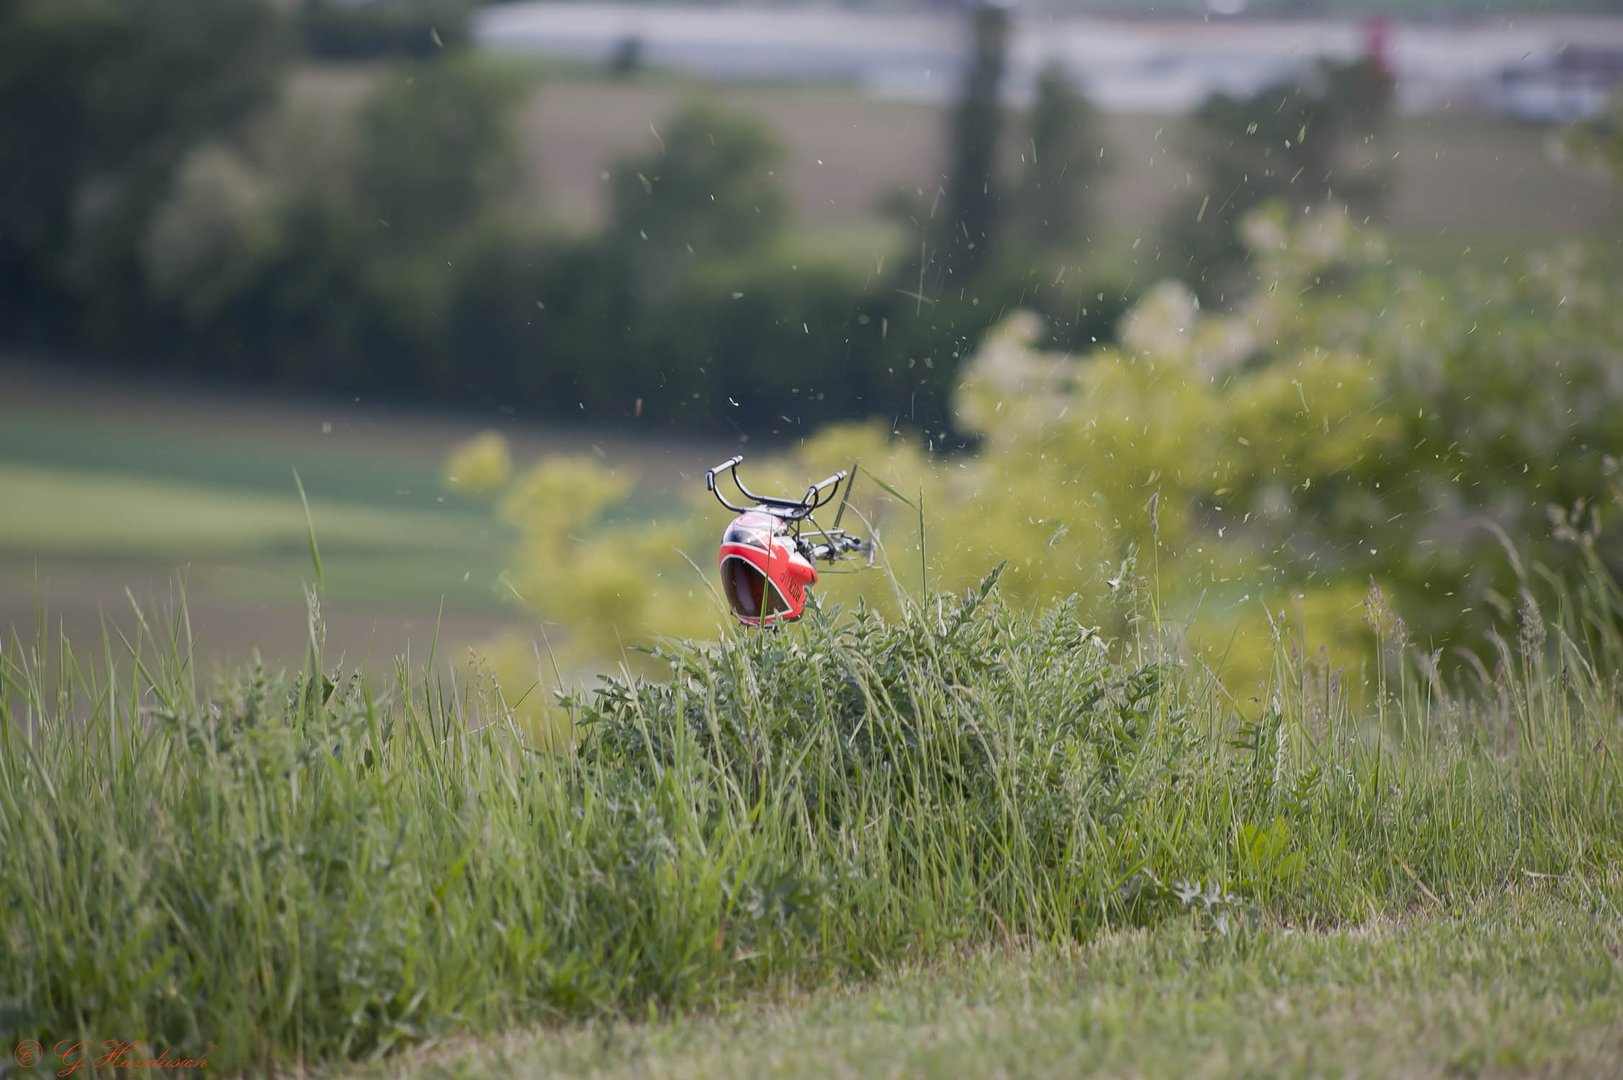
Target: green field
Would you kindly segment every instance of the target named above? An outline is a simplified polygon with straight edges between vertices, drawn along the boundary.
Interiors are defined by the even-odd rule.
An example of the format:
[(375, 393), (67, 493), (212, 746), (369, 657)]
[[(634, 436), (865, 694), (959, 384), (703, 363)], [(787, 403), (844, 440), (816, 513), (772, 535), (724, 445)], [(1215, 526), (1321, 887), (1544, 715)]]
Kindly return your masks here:
[[(713, 85), (662, 76), (630, 84), (575, 75), (542, 78), (523, 123), (539, 203), (561, 222), (590, 222), (601, 212), (606, 185), (602, 175), (617, 158), (657, 147), (657, 127), (686, 100), (701, 96), (755, 117), (785, 144), (781, 175), (811, 243), (820, 251), (838, 252), (865, 269), (894, 252), (897, 236), (877, 214), (876, 205), (893, 190), (934, 192), (944, 158), (945, 114), (933, 105), (875, 100), (846, 87)], [(1434, 262), (1489, 257), (1551, 241), (1580, 239), (1620, 246), (1623, 223), (1615, 193), (1604, 178), (1561, 163), (1552, 130), (1463, 111), (1453, 115), (1398, 116), (1367, 154), (1387, 168), (1386, 202), (1379, 223), (1391, 230), (1396, 258), (1417, 252)], [(1154, 241), (1168, 207), (1189, 185), (1191, 168), (1179, 152), (1184, 118), (1123, 113), (1102, 118), (1099, 141), (1108, 168), (1099, 191), (1097, 213), (1102, 226), (1091, 254), (1154, 272)], [(1018, 165), (1019, 138), (1011, 136), (1004, 145), (1008, 168)]]
[[(304, 585), (313, 579), (307, 528), (313, 523), (320, 547), (333, 644), (382, 664), (409, 646), (425, 654), (439, 627), (447, 645), (476, 642), (505, 630), (533, 628), (533, 619), (512, 602), (498, 583), (512, 540), (485, 501), (448, 492), (440, 474), (449, 448), (488, 425), (509, 433), (520, 465), (549, 453), (594, 454), (645, 477), (651, 490), (716, 455), (714, 446), (601, 431), (531, 428), (505, 417), (447, 418), (354, 403), (271, 401), (186, 387), (156, 388), (15, 363), (0, 372), (0, 463), (0, 628), (32, 628), (41, 610), (80, 638), (96, 637), (103, 613), (120, 625), (130, 621), (129, 588), (138, 600), (172, 604), (183, 586), (200, 629), (202, 654), (221, 661), (245, 661), (256, 650), (281, 661), (302, 655)], [(309, 497), (309, 519), (299, 497), (295, 472)]]

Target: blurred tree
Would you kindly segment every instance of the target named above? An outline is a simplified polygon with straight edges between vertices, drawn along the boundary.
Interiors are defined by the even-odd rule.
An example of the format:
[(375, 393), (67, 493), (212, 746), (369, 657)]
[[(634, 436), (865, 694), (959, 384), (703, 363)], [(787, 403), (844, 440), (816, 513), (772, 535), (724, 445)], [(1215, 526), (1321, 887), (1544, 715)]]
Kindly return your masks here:
[(1027, 135), (1019, 180), (1005, 208), (997, 256), (982, 272), (974, 293), (992, 311), (1026, 308), (1042, 314), (1045, 335), (1051, 344), (1083, 351), (1111, 338), (1116, 321), (1131, 299), (1119, 280), (1106, 283), (1086, 259), (1092, 224), (1091, 210), (1105, 166), (1095, 112), (1059, 63), (1050, 63), (1038, 75), (1035, 98), (1027, 120)]
[(471, 18), (476, 0), (376, 0), (362, 4), (337, 0), (303, 0), (298, 19), (299, 36), (305, 50), (313, 56), (331, 59), (350, 60), (394, 56), (426, 58), (447, 49), (456, 49), (471, 42)]
[(6, 56), (0, 70), (0, 241), (0, 310), (9, 309), (12, 325), (60, 332), (86, 317), (108, 337), (141, 321), (140, 242), (189, 148), (233, 130), (243, 118), (270, 99), (286, 58), (278, 12), (260, 0), (13, 0), (0, 6), (0, 36)]
[(297, 386), (402, 390), (397, 371), (375, 363), (361, 351), (366, 327), (380, 320), (373, 299), (366, 291), (368, 229), (349, 202), (327, 193), (303, 192), (289, 199), (275, 211), (272, 223), (276, 240), (254, 262), (241, 285), (202, 318), (187, 323), (181, 339), (183, 355), (202, 371), (260, 380), (276, 379)]
[[(604, 362), (623, 353), (628, 328), (637, 310), (624, 285), (629, 275), (596, 239), (539, 235), (494, 218), (469, 234), (448, 256), (456, 267), (447, 306), (443, 344), (431, 385), (434, 392), (458, 399), (521, 405), (536, 412), (576, 419), (618, 417), (621, 401), (629, 405), (622, 365)], [(600, 391), (604, 385), (621, 389), (618, 397)]]
[(490, 349), (491, 333), (472, 333), (466, 324), (480, 303), (470, 292), (493, 288), (493, 265), (517, 275), (482, 306), (535, 289), (520, 272), (531, 237), (516, 221), (521, 174), (512, 126), (523, 83), (466, 55), (387, 71), (366, 103), (344, 117), (288, 105), (267, 118), (240, 154), (215, 145), (199, 149), (184, 166), (143, 245), (153, 298), (171, 326), (173, 353), (211, 371), (410, 398), (465, 399), (510, 390), (516, 343)]
[(694, 105), (657, 128), (658, 149), (621, 162), (614, 168), (608, 223), (601, 237), (567, 245), (560, 256), (544, 259), (536, 299), (524, 316), (526, 335), (535, 345), (521, 367), (521, 383), (558, 411), (613, 420), (727, 426), (753, 435), (778, 433), (869, 408), (873, 347), (880, 327), (863, 313), (865, 290), (861, 277), (781, 249), (788, 206), (774, 169), (782, 151), (756, 123), (707, 105)]
[(922, 432), (939, 444), (951, 427), (947, 404), (960, 358), (970, 353), (983, 330), (1003, 314), (1008, 293), (995, 287), (1000, 274), (986, 275), (1006, 230), (1002, 188), (997, 172), (998, 146), (1005, 117), (1001, 96), (1009, 31), (1009, 10), (1000, 0), (983, 0), (969, 9), (970, 49), (960, 94), (950, 120), (946, 168), (937, 192), (894, 196), (885, 209), (911, 235), (908, 248), (879, 288), (871, 316), (883, 331), (873, 352), (874, 410)]
[(1021, 184), (1011, 207), (1011, 241), (1032, 252), (1070, 252), (1088, 237), (1091, 205), (1104, 167), (1094, 110), (1074, 85), (1062, 65), (1055, 62), (1044, 67), (1037, 80), (1035, 100), (1029, 117), (1029, 139)]
[(368, 103), (361, 118), (360, 153), (356, 179), (358, 198), (378, 227), (383, 246), (399, 248), (429, 244), (512, 202), (522, 176), (514, 128), (516, 110), (523, 98), (524, 82), (507, 72), (468, 58), (406, 68), (392, 75)]
[(627, 33), (617, 42), (606, 65), (606, 69), (611, 76), (618, 79), (629, 80), (640, 74), (644, 66), (645, 58), (645, 44), (642, 37), (636, 34)]
[[(362, 110), (353, 199), (361, 210), (359, 308), (374, 315), (363, 327), (357, 360), (376, 372), (374, 379), (394, 391), (414, 395), (468, 397), (502, 381), (487, 369), (511, 359), (512, 353), (454, 355), (458, 337), (449, 332), (457, 295), (464, 294), (462, 256), (488, 250), (466, 240), (472, 232), (488, 230), (514, 216), (523, 177), (515, 130), (516, 111), (524, 99), (524, 80), (468, 54), (428, 64), (406, 64), (391, 74)], [(475, 274), (484, 275), (489, 262), (480, 262)]]
[(189, 326), (204, 323), (247, 284), (257, 265), (277, 242), (274, 218), (274, 196), (263, 173), (244, 155), (217, 142), (198, 147), (181, 165), (166, 199), (155, 212), (142, 249), (144, 272), (155, 300), (175, 305)]
[(998, 143), (1003, 121), (1001, 94), (1009, 33), (1008, 7), (996, 0), (985, 0), (973, 10), (971, 55), (962, 89), (953, 113), (948, 168), (944, 181), (944, 204), (932, 223), (931, 247), (944, 275), (966, 278), (985, 260), (992, 246), (997, 223), (1000, 195), (996, 172)]
[(754, 121), (703, 103), (686, 107), (670, 121), (655, 152), (621, 161), (613, 170), (609, 214), (609, 239), (629, 252), (645, 270), (638, 286), (663, 293), (662, 275), (684, 259), (735, 258), (760, 249), (779, 237), (787, 219), (787, 201), (774, 170), (783, 153), (768, 131)]
[(1277, 198), (1299, 211), (1339, 200), (1365, 217), (1378, 206), (1385, 176), (1373, 158), (1359, 163), (1352, 150), (1376, 137), (1389, 111), (1393, 85), (1390, 75), (1373, 59), (1347, 63), (1323, 60), (1305, 75), (1281, 80), (1244, 99), (1218, 93), (1207, 100), (1193, 117), (1186, 154), (1196, 169), (1195, 184), (1188, 197), (1175, 206), (1164, 229), (1165, 266), (1209, 300), (1220, 300), (1234, 289), (1234, 273), (1246, 255), (1238, 228), (1250, 210)]
[[(178, 356), (212, 357), (220, 369), (233, 372), (255, 354), (236, 326), (246, 308), (283, 293), (281, 286), (264, 278), (270, 266), (294, 273), (283, 261), (286, 251), (301, 246), (307, 256), (323, 245), (358, 243), (364, 234), (352, 198), (357, 142), (357, 110), (333, 109), (325, 94), (283, 93), (276, 105), (254, 119), (240, 138), (211, 140), (194, 147), (183, 160), (140, 246), (153, 316), (163, 323), (173, 347), (164, 350)], [(333, 211), (316, 237), (296, 234), (291, 212), (293, 203), (322, 203)], [(272, 315), (252, 322), (278, 323)], [(310, 227), (307, 219), (299, 221), (298, 230)]]
[(643, 414), (694, 424), (724, 425), (743, 434), (781, 436), (807, 431), (828, 420), (860, 415), (871, 408), (877, 328), (863, 310), (863, 278), (836, 264), (788, 261), (767, 253), (738, 260), (711, 260), (682, 275), (667, 298), (640, 311), (631, 351), (611, 389), (621, 395), (620, 409), (630, 412), (637, 397), (643, 399)]

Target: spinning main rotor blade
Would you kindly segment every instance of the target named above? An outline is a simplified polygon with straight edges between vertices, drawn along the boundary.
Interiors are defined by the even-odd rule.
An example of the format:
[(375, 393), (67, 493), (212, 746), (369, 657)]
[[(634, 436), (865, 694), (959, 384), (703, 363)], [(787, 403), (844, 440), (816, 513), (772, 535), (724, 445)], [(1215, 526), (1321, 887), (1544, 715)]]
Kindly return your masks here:
[(832, 528), (838, 530), (849, 499), (851, 489), (854, 484), (859, 463), (854, 461), (847, 475), (848, 477), (845, 490), (837, 509)]

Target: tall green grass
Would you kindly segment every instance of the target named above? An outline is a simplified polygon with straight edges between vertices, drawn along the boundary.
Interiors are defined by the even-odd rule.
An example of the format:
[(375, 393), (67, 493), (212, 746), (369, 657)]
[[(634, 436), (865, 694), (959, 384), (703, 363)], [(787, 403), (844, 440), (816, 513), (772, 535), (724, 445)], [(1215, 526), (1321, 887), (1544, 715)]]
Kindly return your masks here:
[(44, 633), (0, 643), (0, 1038), (137, 1038), (182, 1051), (218, 1044), (210, 1065), (231, 1068), (362, 1057), (438, 1034), (597, 1014), (707, 1006), (759, 985), (804, 984), (984, 942), (1081, 939), (1105, 927), (1191, 919), (1208, 934), (1242, 933), (1259, 918), (1321, 923), (1478, 898), (1531, 875), (1586, 876), (1623, 855), (1618, 595), (1601, 572), (1574, 592), (1531, 576), (1523, 620), (1470, 684), (1446, 684), (1385, 619), (1389, 660), (1370, 690), (1353, 693), (1284, 640), (1274, 687), (1237, 700), (1147, 629), (1133, 642), (1102, 641), (1065, 602), (1031, 613), (1000, 603), (994, 575), (971, 593), (912, 602), (895, 622), (866, 611), (814, 611), (798, 629), (665, 645), (666, 679), (614, 679), (567, 702), (579, 739), (566, 750), (541, 747), (512, 719), (504, 689), (400, 668), (387, 686), (320, 670), (320, 623), (312, 604), (312, 669), (295, 676), (257, 668), (211, 685), (196, 678), (184, 614), (87, 654)]

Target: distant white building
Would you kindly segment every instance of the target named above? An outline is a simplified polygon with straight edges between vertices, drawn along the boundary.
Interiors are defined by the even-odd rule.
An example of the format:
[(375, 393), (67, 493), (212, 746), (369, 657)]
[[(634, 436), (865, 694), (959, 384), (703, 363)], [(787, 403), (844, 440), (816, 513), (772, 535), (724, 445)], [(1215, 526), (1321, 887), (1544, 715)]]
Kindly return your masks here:
[(1572, 47), (1532, 62), (1503, 68), (1486, 95), (1488, 103), (1498, 111), (1529, 121), (1558, 122), (1597, 118), (1607, 111), (1611, 94), (1623, 85), (1623, 48), (1594, 48)]

